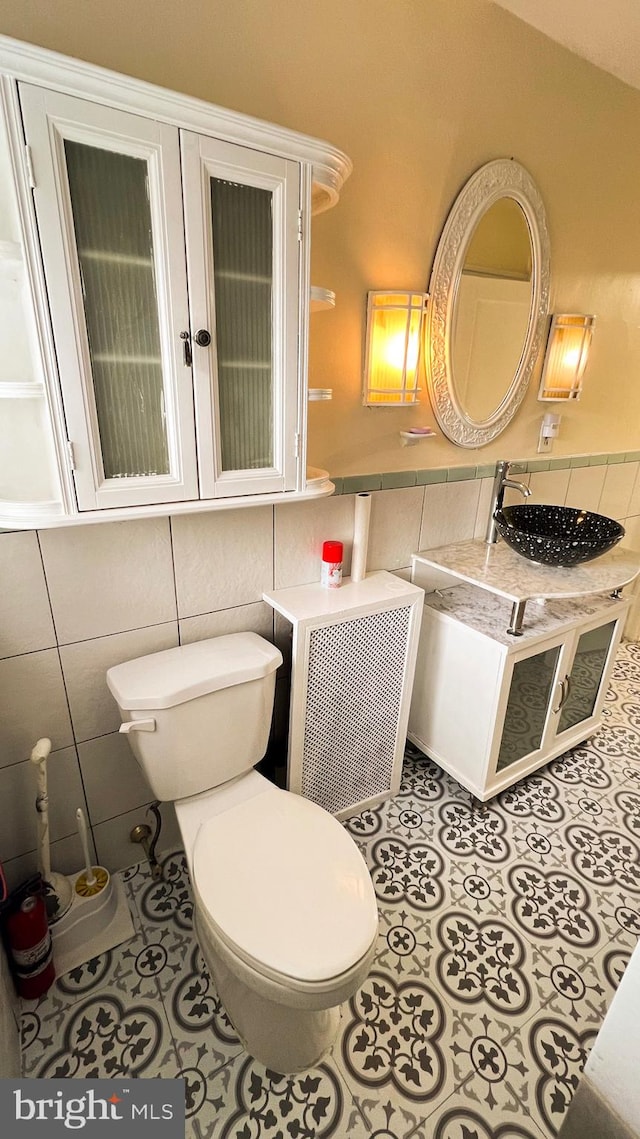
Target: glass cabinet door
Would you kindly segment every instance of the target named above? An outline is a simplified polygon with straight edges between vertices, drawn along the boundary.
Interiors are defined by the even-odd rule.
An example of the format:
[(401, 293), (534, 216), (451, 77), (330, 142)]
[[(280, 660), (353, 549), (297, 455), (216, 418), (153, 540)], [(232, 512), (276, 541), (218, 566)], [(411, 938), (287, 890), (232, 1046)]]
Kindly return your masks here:
[(603, 677), (611, 645), (616, 629), (617, 621), (613, 620), (594, 629), (588, 630), (580, 635), (569, 676), (565, 678), (565, 688), (558, 729), (558, 733), (569, 730), (594, 715)]
[(188, 329), (178, 130), (146, 119), (21, 84), (21, 101), (36, 180), (34, 193), (60, 367), (65, 389), (65, 411), (76, 464), (75, 478), (79, 509), (181, 500), (198, 496), (191, 371), (179, 334)]
[(298, 247), (299, 165), (290, 161), (183, 131), (181, 135), (193, 360), (201, 486), (204, 497), (294, 489), (296, 482), (295, 442), (298, 368)]
[(500, 771), (536, 751), (541, 747), (551, 696), (554, 688), (561, 647), (558, 645), (515, 662), (513, 670), (507, 703), (496, 770)]

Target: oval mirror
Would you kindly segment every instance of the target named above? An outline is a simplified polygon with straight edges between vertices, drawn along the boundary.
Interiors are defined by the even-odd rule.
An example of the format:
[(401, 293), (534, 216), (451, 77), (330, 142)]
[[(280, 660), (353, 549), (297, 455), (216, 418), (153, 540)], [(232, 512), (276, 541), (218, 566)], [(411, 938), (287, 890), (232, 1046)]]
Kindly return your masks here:
[(506, 428), (523, 400), (542, 341), (548, 307), (549, 279), (549, 238), (543, 202), (532, 178), (520, 164), (509, 159), (490, 162), (470, 178), (455, 202), (446, 223), (436, 253), (429, 287), (430, 297), (426, 325), (427, 383), (436, 418), (446, 436), (461, 447), (478, 447), (490, 442)]

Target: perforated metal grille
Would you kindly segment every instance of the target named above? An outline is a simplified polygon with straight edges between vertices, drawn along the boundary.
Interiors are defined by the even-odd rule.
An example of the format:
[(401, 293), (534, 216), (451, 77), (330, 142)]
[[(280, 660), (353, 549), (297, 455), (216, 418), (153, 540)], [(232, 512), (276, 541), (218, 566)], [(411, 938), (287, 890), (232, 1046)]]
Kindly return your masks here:
[(390, 790), (398, 721), (400, 713), (411, 606), (374, 614), (311, 631), (305, 727), (302, 762), (302, 793), (333, 814)]

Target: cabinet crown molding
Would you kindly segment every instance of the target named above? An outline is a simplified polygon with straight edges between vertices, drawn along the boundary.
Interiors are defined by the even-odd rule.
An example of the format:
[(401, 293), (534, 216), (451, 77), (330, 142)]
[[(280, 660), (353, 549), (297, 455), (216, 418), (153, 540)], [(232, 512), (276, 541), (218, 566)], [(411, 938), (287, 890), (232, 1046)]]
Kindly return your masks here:
[(312, 168), (312, 212), (318, 213), (330, 208), (336, 203), (342, 186), (352, 171), (352, 163), (346, 154), (326, 141), (178, 92), (31, 44), (0, 35), (0, 72), (15, 79), (43, 85), (52, 90), (100, 102), (104, 105), (140, 114), (232, 142), (255, 146), (286, 158), (309, 162)]

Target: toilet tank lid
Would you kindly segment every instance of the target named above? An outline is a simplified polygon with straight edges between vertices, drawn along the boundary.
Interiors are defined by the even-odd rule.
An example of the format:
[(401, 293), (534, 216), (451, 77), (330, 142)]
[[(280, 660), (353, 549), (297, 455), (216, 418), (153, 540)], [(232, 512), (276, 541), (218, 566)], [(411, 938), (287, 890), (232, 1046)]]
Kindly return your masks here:
[(283, 661), (279, 650), (256, 633), (244, 632), (212, 638), (148, 655), (114, 666), (107, 671), (107, 683), (120, 708), (126, 710), (147, 710), (169, 708), (200, 696), (235, 685), (265, 677), (275, 670)]

